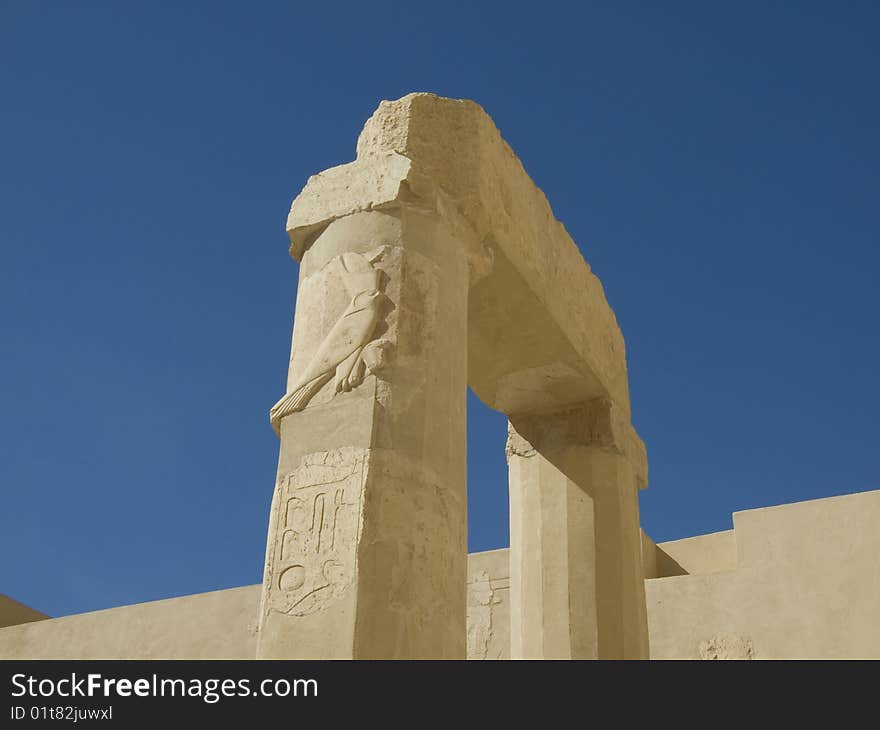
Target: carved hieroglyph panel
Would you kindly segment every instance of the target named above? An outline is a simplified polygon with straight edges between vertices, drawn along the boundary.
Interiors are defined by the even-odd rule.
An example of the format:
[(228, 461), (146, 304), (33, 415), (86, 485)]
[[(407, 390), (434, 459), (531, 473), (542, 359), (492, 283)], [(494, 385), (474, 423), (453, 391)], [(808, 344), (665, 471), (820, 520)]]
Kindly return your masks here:
[(294, 616), (304, 616), (323, 609), (343, 596), (354, 582), (358, 541), (360, 532), (365, 451), (353, 448), (343, 448), (332, 451), (312, 453), (303, 457), (297, 470), (280, 478), (272, 570), (269, 577), (270, 609)]

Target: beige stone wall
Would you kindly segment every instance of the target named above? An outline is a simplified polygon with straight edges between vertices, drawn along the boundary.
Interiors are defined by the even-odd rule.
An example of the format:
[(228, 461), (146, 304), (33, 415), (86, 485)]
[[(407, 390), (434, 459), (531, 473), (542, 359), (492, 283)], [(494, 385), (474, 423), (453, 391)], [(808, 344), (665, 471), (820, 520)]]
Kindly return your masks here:
[(734, 569), (737, 564), (737, 552), (735, 530), (729, 530), (663, 543), (658, 548), (658, 577), (662, 577), (681, 574), (700, 574), (711, 573)]
[[(880, 658), (880, 490), (734, 513), (735, 529), (655, 545), (643, 532), (642, 551), (645, 572), (650, 578), (646, 584), (651, 659), (778, 658)], [(486, 571), (493, 585), (504, 585), (509, 572), (504, 549), (483, 554), (493, 559), (480, 561), (479, 570)], [(507, 592), (495, 592), (502, 600), (493, 610), (494, 643), (505, 646), (509, 626)], [(469, 658), (481, 658), (471, 634), (478, 614), (469, 606)], [(471, 577), (473, 581), (479, 554), (471, 556)]]
[(709, 573), (735, 569), (737, 562), (736, 540), (734, 529), (664, 543), (657, 545), (642, 530), (642, 557), (646, 579)]
[[(0, 629), (0, 659), (54, 658), (101, 659), (215, 658), (248, 659), (256, 655), (256, 629), (260, 600), (261, 584), (127, 606), (30, 623), (15, 619), (17, 624)], [(503, 659), (509, 657), (510, 624), (508, 549), (471, 554), (469, 558), (467, 591), (468, 659)], [(15, 614), (20, 618), (38, 613), (4, 597), (0, 609), (14, 604), (32, 612)]]
[[(735, 513), (733, 530), (655, 545), (645, 534), (642, 543), (646, 575), (666, 575), (646, 580), (651, 658), (880, 658), (880, 490)], [(255, 624), (260, 600), (260, 586), (255, 585), (0, 628), (0, 658), (251, 658), (256, 652)], [(503, 549), (469, 555), (467, 590), (468, 659), (508, 659), (510, 638), (509, 550)]]
[(256, 626), (261, 586), (255, 585), (109, 609), (19, 625), (0, 629), (0, 659), (173, 659), (254, 658), (256, 649)]
[(689, 658), (880, 658), (880, 496), (880, 490), (735, 513), (735, 530), (658, 545), (693, 574), (659, 578), (646, 581), (652, 659)]

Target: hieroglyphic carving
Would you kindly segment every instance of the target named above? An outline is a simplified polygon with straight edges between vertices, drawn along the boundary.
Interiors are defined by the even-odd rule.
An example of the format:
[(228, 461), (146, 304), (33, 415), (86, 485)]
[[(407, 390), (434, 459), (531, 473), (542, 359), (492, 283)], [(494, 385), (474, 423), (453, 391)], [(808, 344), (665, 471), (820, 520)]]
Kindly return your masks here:
[(358, 386), (368, 374), (379, 371), (385, 364), (384, 353), (391, 343), (385, 339), (372, 339), (382, 315), (382, 305), (387, 296), (380, 290), (381, 272), (372, 266), (384, 255), (385, 247), (370, 254), (344, 253), (331, 261), (350, 298), (350, 302), (325, 337), (307, 366), (286, 394), (270, 409), (270, 421), (275, 431), (279, 432), (281, 419), (287, 415), (302, 410), (312, 398), (330, 379), (334, 378), (336, 393), (349, 391)]
[(344, 595), (354, 581), (360, 520), (365, 452), (355, 448), (343, 448), (332, 451), (305, 455), (298, 468), (281, 479), (279, 486), (277, 524), (273, 558), (269, 581), (270, 609), (291, 615), (302, 616), (318, 611)]

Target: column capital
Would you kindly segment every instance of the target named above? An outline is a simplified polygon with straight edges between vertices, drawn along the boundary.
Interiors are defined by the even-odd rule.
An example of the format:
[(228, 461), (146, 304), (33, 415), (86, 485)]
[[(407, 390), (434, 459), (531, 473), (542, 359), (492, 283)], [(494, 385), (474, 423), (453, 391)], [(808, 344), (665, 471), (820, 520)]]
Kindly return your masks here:
[(396, 152), (388, 152), (331, 168), (310, 177), (306, 185), (293, 202), (287, 220), (286, 228), (290, 242), (290, 255), (300, 262), (305, 253), (324, 229), (335, 220), (358, 213), (375, 211), (398, 214), (404, 207), (435, 214), (442, 218), (452, 234), (465, 248), (468, 259), (471, 285), (490, 272), (493, 256), (491, 248), (482, 242), (481, 237), (461, 214), (452, 200), (427, 174), (419, 170), (418, 163)]
[(574, 445), (599, 448), (622, 455), (632, 466), (638, 488), (646, 489), (648, 472), (646, 447), (626, 415), (609, 398), (601, 397), (553, 411), (513, 415), (509, 417), (506, 453), (509, 460), (512, 455), (528, 457), (536, 453), (569, 447)]

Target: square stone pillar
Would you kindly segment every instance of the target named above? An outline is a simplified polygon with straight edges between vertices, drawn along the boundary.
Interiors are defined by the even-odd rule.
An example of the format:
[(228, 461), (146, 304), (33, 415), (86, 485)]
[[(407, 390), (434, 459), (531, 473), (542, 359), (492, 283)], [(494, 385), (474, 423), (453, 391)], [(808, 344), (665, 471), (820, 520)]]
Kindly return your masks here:
[(619, 419), (608, 400), (600, 399), (556, 413), (511, 416), (507, 449), (510, 483), (511, 657), (533, 659), (648, 659), (648, 634), (640, 543), (641, 539), (637, 491), (646, 481), (646, 463), (643, 445), (629, 424)]
[(258, 658), (464, 658), (466, 654), (466, 431), (468, 266), (464, 249), (438, 214), (428, 209), (401, 204), (389, 208), (340, 216), (313, 234), (302, 255), (287, 393), (270, 412), (281, 441), (277, 480), (271, 510), (258, 641)]

